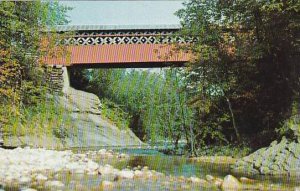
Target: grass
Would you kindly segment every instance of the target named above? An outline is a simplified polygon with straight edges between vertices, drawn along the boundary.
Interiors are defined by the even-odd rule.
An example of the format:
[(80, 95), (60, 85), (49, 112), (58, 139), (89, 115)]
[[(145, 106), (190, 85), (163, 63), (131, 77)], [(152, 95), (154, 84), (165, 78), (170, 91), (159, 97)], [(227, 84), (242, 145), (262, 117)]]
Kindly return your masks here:
[(5, 120), (3, 124), (3, 136), (8, 138), (13, 136), (17, 137), (21, 137), (27, 135), (31, 137), (43, 138), (44, 137), (50, 137), (57, 138), (64, 143), (64, 139), (68, 137), (68, 132), (72, 130), (73, 127), (71, 118), (68, 114), (66, 110), (52, 99), (42, 100), (39, 104), (33, 106), (29, 106), (19, 109), (19, 112), (14, 112), (14, 107), (11, 105), (1, 105), (0, 112), (1, 118)]
[(103, 116), (108, 119), (113, 123), (120, 129), (127, 129), (129, 126), (131, 117), (128, 113), (121, 109), (121, 107), (115, 103), (107, 99), (103, 99), (101, 100), (102, 106), (101, 111), (102, 116)]

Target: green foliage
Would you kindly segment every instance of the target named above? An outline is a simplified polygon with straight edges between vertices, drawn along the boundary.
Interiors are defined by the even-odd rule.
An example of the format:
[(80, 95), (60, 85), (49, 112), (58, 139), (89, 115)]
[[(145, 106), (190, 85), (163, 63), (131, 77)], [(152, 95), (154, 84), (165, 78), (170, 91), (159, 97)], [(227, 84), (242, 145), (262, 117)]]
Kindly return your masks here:
[(117, 127), (118, 127), (121, 129), (125, 129), (129, 127), (130, 120), (129, 120), (131, 117), (128, 113), (124, 112), (122, 108), (118, 105), (111, 101), (107, 99), (101, 99), (101, 103), (102, 105), (101, 110), (101, 114), (108, 119), (115, 123)]
[[(0, 127), (3, 127), (5, 134), (21, 136), (29, 133), (38, 134), (44, 133), (47, 134), (53, 134), (52, 127), (60, 127), (62, 123), (62, 109), (46, 100), (47, 84), (45, 78), (45, 69), (41, 61), (42, 56), (49, 53), (48, 52), (51, 47), (50, 44), (57, 41), (56, 36), (52, 38), (48, 38), (48, 44), (45, 46), (42, 41), (47, 37), (52, 36), (44, 32), (55, 25), (66, 23), (66, 11), (70, 9), (59, 5), (58, 2), (34, 1), (1, 1), (0, 4), (0, 107)], [(54, 133), (57, 135), (61, 133)]]
[[(183, 28), (180, 34), (188, 37), (192, 36), (197, 39), (195, 43), (184, 48), (192, 51), (194, 56), (186, 71), (186, 75), (191, 104), (197, 112), (199, 129), (197, 135), (200, 142), (213, 143), (208, 137), (218, 137), (217, 140), (241, 141), (240, 134), (245, 138), (250, 137), (255, 137), (262, 132), (268, 132), (266, 137), (261, 137), (264, 142), (259, 144), (268, 144), (275, 136), (275, 128), (279, 127), (281, 122), (290, 117), (293, 100), (299, 98), (300, 83), (299, 58), (295, 52), (299, 46), (298, 41), (300, 2), (295, 0), (283, 1), (269, 1), (265, 0), (259, 1), (250, 0), (232, 1), (211, 0), (213, 1), (192, 0), (185, 2), (185, 8), (176, 13), (181, 19)], [(252, 143), (256, 145), (259, 141), (253, 138)]]
[(45, 75), (40, 58), (48, 52), (48, 48), (43, 48), (41, 41), (48, 35), (42, 31), (57, 24), (66, 23), (65, 14), (68, 8), (61, 6), (57, 3), (52, 3), (37, 1), (28, 2), (20, 1), (5, 1), (0, 3), (0, 15), (1, 19), (0, 24), (0, 77), (0, 102), (5, 103), (3, 102), (14, 104), (18, 109), (24, 104), (32, 104), (35, 102), (31, 96), (35, 97), (39, 95), (44, 94), (47, 84), (45, 84)]
[(285, 137), (293, 139), (299, 139), (300, 135), (300, 115), (298, 114), (299, 104), (300, 103), (294, 102), (292, 108), (292, 115), (290, 118), (283, 122), (282, 126), (281, 127), (276, 129), (276, 131), (280, 136), (281, 137), (285, 136)]
[(54, 136), (62, 140), (66, 138), (73, 127), (71, 119), (68, 115), (65, 110), (62, 106), (58, 106), (53, 100), (49, 99), (42, 99), (41, 97), (41, 102), (37, 105), (30, 106), (22, 108), (19, 115), (17, 117), (12, 110), (13, 109), (11, 105), (1, 105), (0, 113), (2, 117), (2, 115), (6, 115), (6, 120), (2, 127), (4, 136), (18, 136), (18, 137), (27, 135), (39, 137), (43, 135)]
[[(180, 73), (175, 69), (168, 69), (158, 74), (144, 71), (129, 70), (122, 70), (92, 70), (83, 72), (89, 81), (89, 85), (88, 90), (108, 99), (118, 104), (120, 109), (111, 107), (109, 111), (107, 108), (110, 102), (106, 101), (104, 103), (104, 114), (114, 121), (123, 123), (122, 126), (129, 125), (138, 136), (144, 140), (148, 140), (154, 143), (158, 140), (172, 140), (176, 146), (179, 140), (185, 138), (190, 139), (191, 133), (189, 129), (190, 126), (193, 122), (193, 113), (186, 103), (187, 98), (185, 93), (182, 89), (184, 82), (181, 78)], [(121, 110), (123, 110), (131, 115), (124, 115)], [(128, 119), (124, 121), (119, 120), (124, 117)], [(128, 125), (129, 118), (131, 118)]]

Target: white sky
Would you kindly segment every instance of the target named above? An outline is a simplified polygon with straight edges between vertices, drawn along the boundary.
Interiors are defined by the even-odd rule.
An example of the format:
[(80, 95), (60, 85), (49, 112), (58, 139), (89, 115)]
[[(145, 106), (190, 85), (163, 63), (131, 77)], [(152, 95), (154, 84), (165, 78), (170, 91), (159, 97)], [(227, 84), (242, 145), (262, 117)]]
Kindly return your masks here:
[(74, 7), (73, 10), (69, 11), (70, 21), (71, 19), (71, 25), (148, 25), (179, 24), (179, 20), (174, 14), (178, 9), (183, 8), (182, 3), (184, 2), (181, 0), (167, 0), (138, 1), (134, 0), (124, 1), (125, 0), (119, 1), (114, 0), (110, 1), (105, 1), (61, 1), (61, 4), (69, 6)]

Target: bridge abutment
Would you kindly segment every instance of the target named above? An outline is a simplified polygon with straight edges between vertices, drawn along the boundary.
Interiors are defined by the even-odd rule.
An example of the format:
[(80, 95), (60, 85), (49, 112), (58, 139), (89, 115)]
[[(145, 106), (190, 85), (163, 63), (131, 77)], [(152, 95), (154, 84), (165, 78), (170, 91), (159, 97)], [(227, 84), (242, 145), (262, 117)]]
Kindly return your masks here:
[(67, 67), (60, 65), (51, 65), (47, 67), (47, 78), (50, 90), (53, 93), (65, 93), (70, 85), (69, 76), (68, 72)]

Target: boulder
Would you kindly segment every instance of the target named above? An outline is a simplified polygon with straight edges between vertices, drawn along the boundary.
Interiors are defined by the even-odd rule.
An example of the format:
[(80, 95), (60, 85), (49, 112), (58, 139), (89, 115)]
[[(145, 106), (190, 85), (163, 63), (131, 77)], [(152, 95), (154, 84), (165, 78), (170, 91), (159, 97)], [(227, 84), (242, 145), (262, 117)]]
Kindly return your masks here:
[(270, 146), (266, 148), (262, 148), (251, 154), (250, 155), (239, 160), (231, 167), (233, 172), (240, 173), (252, 174), (275, 175), (280, 175), (295, 174), (296, 171), (300, 172), (300, 143), (293, 141), (287, 140), (284, 136), (280, 142), (274, 141), (270, 145)]
[(48, 178), (45, 176), (41, 174), (37, 174), (35, 177), (35, 180), (40, 181), (46, 181)]
[[(23, 189), (20, 191), (38, 191), (36, 189), (30, 188), (25, 188), (27, 189)], [(2, 191), (1, 188), (0, 191)]]
[(104, 165), (106, 166), (100, 166), (98, 172), (100, 172), (98, 173), (102, 175), (113, 174), (114, 172), (114, 168), (113, 167), (109, 165)]
[(223, 191), (231, 191), (240, 190), (242, 188), (242, 184), (238, 181), (238, 179), (231, 175), (229, 175), (225, 176), (225, 177), (221, 187)]
[(211, 175), (206, 175), (206, 180), (212, 182), (210, 181), (216, 180), (214, 179), (216, 178)]
[(143, 172), (139, 170), (135, 170), (134, 173), (134, 177), (142, 177), (143, 176)]
[(118, 173), (118, 174), (120, 178), (132, 179), (134, 176), (134, 175), (133, 171), (127, 170), (123, 170)]
[(58, 181), (49, 181), (45, 182), (45, 187), (50, 187), (61, 188), (65, 186), (62, 182)]
[(22, 176), (24, 177), (20, 177), (19, 182), (21, 184), (27, 184), (31, 182), (31, 178), (26, 176)]
[(240, 180), (242, 183), (251, 184), (258, 182), (256, 180), (245, 177), (241, 177)]
[(114, 183), (109, 181), (102, 181), (101, 185), (102, 189), (106, 190), (111, 189), (114, 187)]
[(223, 179), (219, 178), (217, 178), (213, 181), (214, 185), (216, 185), (217, 187), (221, 187), (223, 183)]
[(190, 177), (189, 179), (192, 183), (199, 184), (208, 184), (208, 182), (206, 180), (198, 178), (199, 177)]

